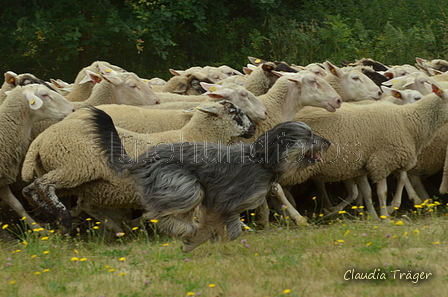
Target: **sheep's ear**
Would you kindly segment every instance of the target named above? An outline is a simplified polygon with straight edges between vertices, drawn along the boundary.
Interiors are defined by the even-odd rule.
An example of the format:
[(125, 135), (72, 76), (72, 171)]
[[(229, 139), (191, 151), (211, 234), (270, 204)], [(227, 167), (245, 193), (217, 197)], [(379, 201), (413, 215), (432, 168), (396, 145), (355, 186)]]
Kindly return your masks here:
[(101, 82), (102, 78), (103, 77), (99, 74), (88, 70), (86, 70), (86, 76), (81, 80), (79, 84), (83, 84), (91, 81), (95, 83), (97, 83)]
[(444, 99), (448, 96), (446, 94), (445, 96), (445, 91), (443, 89), (438, 86), (434, 84), (432, 84), (432, 92), (434, 93), (441, 98)]
[(186, 92), (187, 90), (187, 85), (184, 83), (179, 83), (176, 87), (172, 92), (175, 93), (182, 94)]
[(386, 86), (382, 86), (380, 87), (381, 89), (384, 94), (389, 95), (391, 94), (392, 88), (390, 88)]
[(280, 77), (283, 76), (292, 77), (298, 74), (296, 73), (298, 72), (287, 72), (275, 71), (276, 70), (272, 71), (272, 73)]
[(98, 66), (101, 73), (107, 76), (111, 75), (116, 76), (117, 74), (117, 72), (103, 64), (104, 63), (98, 62)]
[(253, 71), (253, 69), (251, 69), (248, 67), (243, 67), (243, 71), (246, 75), (250, 75)]
[(4, 74), (5, 78), (5, 82), (14, 87), (16, 86), (16, 80), (18, 75), (15, 73), (11, 71), (8, 71)]
[(442, 74), (443, 72), (430, 67), (428, 67), (427, 70), (429, 74), (433, 75), (433, 76)]
[(118, 76), (118, 73), (112, 69), (99, 62), (98, 61), (98, 65), (100, 69), (100, 74), (102, 77), (102, 78), (111, 83), (115, 85), (119, 85), (123, 83), (122, 82), (117, 76)]
[(200, 82), (200, 84), (205, 90), (210, 92), (214, 92), (223, 88), (222, 87), (221, 85), (207, 83), (205, 82)]
[(344, 75), (343, 74), (342, 70), (338, 67), (334, 65), (330, 62), (329, 61), (325, 61), (323, 64), (326, 70), (332, 74), (340, 78)]
[(221, 88), (221, 89), (214, 91), (212, 92), (214, 93), (207, 93), (205, 94), (211, 98), (216, 99), (224, 99), (229, 97), (234, 91), (228, 88)]
[(31, 109), (36, 110), (42, 107), (43, 103), (43, 101), (38, 97), (34, 94), (32, 90), (25, 90), (23, 93), (27, 101), (28, 99), (29, 106)]
[(185, 70), (179, 70), (169, 69), (170, 73), (175, 76), (179, 76), (186, 72)]
[(288, 77), (288, 81), (289, 80), (296, 83), (301, 84), (303, 81), (304, 76), (303, 74), (299, 74), (295, 73), (295, 75), (291, 77)]
[(391, 72), (385, 72), (382, 74), (390, 80), (394, 78), (394, 74)]
[(58, 81), (54, 80), (55, 79), (50, 78), (50, 83), (52, 84), (59, 89), (60, 89), (62, 88)]
[(391, 95), (396, 98), (400, 99), (404, 99), (403, 98), (401, 91), (393, 89), (391, 89)]
[(258, 65), (266, 63), (268, 61), (266, 61), (262, 59), (257, 58), (249, 56), (248, 58), (250, 62), (254, 65), (258, 66)]
[(413, 77), (408, 77), (405, 84), (404, 83), (403, 88), (405, 88), (415, 83), (415, 78)]
[(263, 70), (267, 72), (273, 72), (271, 71), (275, 70), (275, 66), (268, 64), (263, 64), (262, 67)]
[(209, 106), (207, 107), (197, 107), (196, 110), (209, 114), (215, 116), (219, 116), (219, 111), (217, 107), (215, 106)]
[(417, 65), (421, 67), (422, 68), (426, 69), (428, 64), (429, 64), (429, 61), (421, 58), (416, 57), (416, 59)]

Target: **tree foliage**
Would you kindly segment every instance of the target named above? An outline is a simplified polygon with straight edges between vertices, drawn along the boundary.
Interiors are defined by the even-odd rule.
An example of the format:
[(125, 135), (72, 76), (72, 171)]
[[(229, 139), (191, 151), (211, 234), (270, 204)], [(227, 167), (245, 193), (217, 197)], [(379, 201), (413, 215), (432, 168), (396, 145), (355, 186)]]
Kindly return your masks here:
[(416, 55), (427, 59), (438, 58), (445, 59), (448, 46), (448, 20), (446, 15), (448, 0), (437, 1), (399, 0), (395, 1), (377, 0), (340, 1), (308, 0), (295, 1), (253, 0), (246, 1), (226, 0), (101, 0), (97, 1), (71, 0), (60, 0), (56, 2), (29, 0), (17, 0), (4, 5), (0, 13), (0, 35), (2, 42), (0, 54), (0, 66), (5, 71), (11, 70), (18, 73), (30, 72), (44, 79), (52, 77), (72, 81), (79, 70), (96, 60), (105, 60), (146, 77), (159, 76), (165, 78), (170, 76), (168, 68), (184, 69), (192, 66), (218, 65), (225, 64), (239, 69), (248, 62), (247, 56), (255, 56), (270, 60), (282, 60), (300, 65), (328, 60), (338, 64), (342, 59), (350, 60), (369, 57), (391, 64), (413, 63)]

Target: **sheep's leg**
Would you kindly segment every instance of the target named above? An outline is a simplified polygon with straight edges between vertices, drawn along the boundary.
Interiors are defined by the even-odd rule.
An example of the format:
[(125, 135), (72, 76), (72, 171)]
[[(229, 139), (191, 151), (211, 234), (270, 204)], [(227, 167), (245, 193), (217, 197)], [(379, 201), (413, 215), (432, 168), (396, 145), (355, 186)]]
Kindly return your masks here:
[(372, 219), (376, 220), (380, 219), (379, 218), (374, 208), (372, 198), (372, 193), (370, 185), (368, 179), (366, 175), (365, 175), (356, 179), (357, 184), (361, 194), (364, 199), (365, 204), (368, 212)]
[(115, 220), (108, 215), (108, 214), (99, 208), (85, 200), (81, 199), (78, 200), (78, 205), (88, 214), (97, 220), (103, 223), (105, 228), (109, 231), (114, 233), (115, 234), (124, 233), (124, 232), (121, 226), (115, 222)]
[(379, 201), (380, 210), (380, 214), (383, 218), (383, 216), (387, 218), (389, 216), (386, 208), (387, 200), (387, 182), (386, 178), (382, 178), (384, 179), (379, 180), (376, 185), (377, 193)]
[(41, 229), (42, 227), (37, 223), (35, 221), (30, 215), (29, 216), (20, 202), (14, 195), (11, 191), (8, 185), (0, 188), (0, 198), (7, 204), (22, 218), (26, 218), (25, 220), (31, 229)]
[(302, 216), (300, 214), (288, 200), (285, 196), (284, 192), (280, 184), (276, 183), (273, 183), (272, 188), (272, 192), (282, 204), (286, 206), (286, 209), (288, 212), (293, 221), (295, 221), (296, 224), (301, 225), (308, 226), (306, 219)]
[[(425, 200), (430, 199), (429, 195), (426, 190), (423, 184), (420, 176), (410, 175), (408, 175), (408, 180), (405, 185), (408, 195), (411, 201), (413, 201), (414, 205), (422, 204), (422, 200)], [(412, 193), (412, 190), (416, 190), (414, 191)]]
[(387, 211), (389, 215), (393, 213), (394, 211), (400, 207), (402, 199), (402, 196), (403, 190), (407, 180), (408, 180), (406, 171), (401, 171), (398, 175), (398, 181), (395, 194), (393, 199), (391, 203), (387, 208)]
[(358, 189), (357, 185), (354, 180), (355, 179), (348, 179), (343, 181), (346, 188), (348, 191), (348, 196), (342, 202), (335, 206), (330, 208), (331, 214), (327, 215), (332, 215), (337, 213), (342, 210), (350, 204), (355, 201), (358, 196)]
[(325, 183), (319, 180), (314, 180), (315, 185), (318, 191), (318, 194), (323, 204), (324, 208), (330, 209), (334, 206), (333, 205), (330, 199), (326, 190)]
[(23, 194), (34, 207), (43, 210), (45, 214), (50, 216), (58, 221), (63, 228), (70, 230), (72, 224), (71, 215), (67, 209), (64, 204), (61, 203), (55, 192), (55, 186), (51, 184), (43, 184), (39, 178), (32, 183), (23, 189), (22, 192)]

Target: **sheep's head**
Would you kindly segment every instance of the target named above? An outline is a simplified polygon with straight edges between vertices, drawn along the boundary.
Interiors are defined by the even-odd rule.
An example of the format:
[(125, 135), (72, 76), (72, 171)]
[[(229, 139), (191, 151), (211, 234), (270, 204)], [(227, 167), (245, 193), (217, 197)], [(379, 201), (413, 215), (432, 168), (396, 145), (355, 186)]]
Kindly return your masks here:
[(343, 101), (379, 100), (382, 96), (382, 92), (379, 86), (374, 83), (373, 81), (360, 71), (355, 68), (348, 67), (343, 70), (327, 61), (323, 63), (329, 74), (324, 78), (331, 83), (330, 84), (334, 83), (333, 87), (338, 91), (341, 96)]
[(217, 85), (213, 84), (201, 83), (204, 89), (208, 89), (206, 95), (211, 98), (217, 100), (225, 100), (229, 101), (233, 103), (239, 107), (256, 123), (260, 122), (267, 119), (268, 115), (266, 109), (256, 96), (255, 96), (245, 88), (237, 84), (232, 83), (228, 83), (224, 85)]
[(39, 84), (33, 84), (22, 87), (17, 87), (11, 92), (10, 96), (21, 96), (22, 100), (27, 103), (32, 113), (32, 121), (51, 120), (61, 120), (73, 112), (75, 109), (74, 105), (57, 92), (49, 90), (48, 88)]
[(253, 136), (255, 132), (255, 125), (246, 113), (241, 109), (232, 103), (225, 100), (223, 100), (216, 103), (206, 105), (202, 107), (197, 107), (184, 112), (196, 111), (206, 115), (207, 117), (211, 117), (215, 120), (222, 122), (222, 129), (232, 129), (232, 136), (247, 138), (249, 138)]

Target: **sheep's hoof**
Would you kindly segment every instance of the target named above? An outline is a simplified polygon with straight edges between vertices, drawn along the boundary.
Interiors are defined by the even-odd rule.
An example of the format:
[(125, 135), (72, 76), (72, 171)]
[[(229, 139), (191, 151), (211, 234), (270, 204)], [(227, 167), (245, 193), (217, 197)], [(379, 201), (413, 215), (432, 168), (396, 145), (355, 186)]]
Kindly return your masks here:
[(386, 209), (387, 209), (388, 216), (389, 215), (390, 215), (397, 209), (395, 206), (391, 205), (389, 207), (388, 205)]
[(292, 217), (292, 220), (297, 224), (295, 225), (301, 226), (305, 226), (305, 227), (309, 226), (309, 225), (306, 218), (302, 216), (294, 216), (296, 217)]
[(71, 230), (72, 224), (72, 219), (71, 215), (69, 211), (61, 211), (59, 216), (58, 216), (57, 220), (62, 228), (64, 228), (66, 232), (69, 232)]

